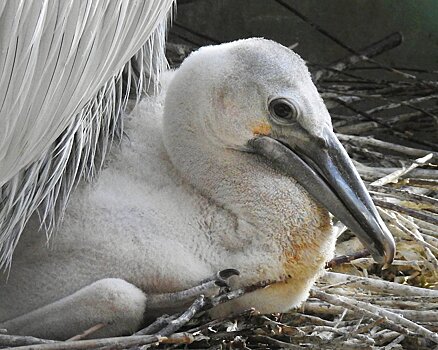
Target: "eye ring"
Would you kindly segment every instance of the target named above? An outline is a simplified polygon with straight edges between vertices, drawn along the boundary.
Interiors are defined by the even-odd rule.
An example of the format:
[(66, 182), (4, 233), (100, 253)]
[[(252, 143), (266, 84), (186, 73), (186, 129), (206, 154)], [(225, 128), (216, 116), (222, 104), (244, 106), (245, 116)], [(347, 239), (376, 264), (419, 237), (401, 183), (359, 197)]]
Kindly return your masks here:
[(268, 109), (272, 118), (279, 124), (284, 124), (284, 125), (293, 123), (296, 119), (298, 115), (298, 109), (294, 103), (288, 99), (284, 98), (277, 98), (270, 101), (269, 104)]

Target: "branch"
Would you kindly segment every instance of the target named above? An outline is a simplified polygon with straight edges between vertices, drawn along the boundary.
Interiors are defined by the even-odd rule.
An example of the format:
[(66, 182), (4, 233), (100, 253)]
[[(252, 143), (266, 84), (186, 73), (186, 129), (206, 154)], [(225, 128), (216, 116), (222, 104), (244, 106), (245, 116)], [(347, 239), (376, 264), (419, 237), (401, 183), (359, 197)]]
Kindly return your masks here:
[(329, 70), (325, 69), (321, 69), (313, 74), (314, 80), (315, 83), (324, 78), (326, 79), (336, 74), (336, 71), (342, 71), (348, 69), (350, 66), (355, 64), (364, 60), (364, 56), (371, 58), (376, 56), (382, 53), (390, 50), (400, 45), (403, 39), (401, 33), (395, 32), (376, 42), (371, 44), (370, 45), (359, 50), (357, 54), (354, 54), (343, 58), (334, 63), (329, 66)]
[(438, 291), (436, 290), (422, 288), (386, 281), (378, 279), (356, 276), (333, 272), (326, 272), (321, 279), (326, 283), (332, 284), (345, 283), (349, 283), (353, 285), (359, 286), (367, 290), (378, 292), (380, 294), (385, 293), (403, 296), (411, 296), (438, 297)]
[(368, 316), (376, 318), (386, 317), (385, 323), (389, 323), (393, 326), (391, 327), (400, 329), (400, 332), (405, 334), (416, 333), (438, 344), (438, 334), (431, 331), (395, 313), (389, 311), (377, 306), (371, 305), (371, 304), (356, 300), (343, 296), (336, 296), (320, 291), (315, 288), (313, 288), (310, 293), (311, 296), (330, 303), (331, 304), (344, 307), (351, 310), (354, 310)]

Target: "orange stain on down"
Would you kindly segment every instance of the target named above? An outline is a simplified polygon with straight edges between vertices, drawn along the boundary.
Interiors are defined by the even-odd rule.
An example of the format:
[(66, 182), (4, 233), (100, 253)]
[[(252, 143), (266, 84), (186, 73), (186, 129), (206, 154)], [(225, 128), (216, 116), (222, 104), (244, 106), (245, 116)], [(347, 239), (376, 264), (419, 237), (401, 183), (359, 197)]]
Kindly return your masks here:
[(256, 135), (269, 136), (271, 132), (271, 125), (269, 124), (265, 121), (260, 121), (260, 122), (253, 126), (252, 129), (253, 134)]
[(311, 275), (315, 273), (315, 270), (318, 270), (324, 262), (325, 252), (321, 250), (321, 240), (319, 236), (331, 230), (331, 221), (329, 215), (322, 215), (319, 225), (312, 227), (312, 225), (305, 225), (299, 229), (299, 231), (306, 233), (306, 239), (302, 240), (294, 239), (294, 237), (299, 237), (300, 233), (298, 230), (291, 230), (289, 234), (290, 240), (289, 245), (285, 247), (283, 252), (284, 256), (284, 270), (296, 276), (301, 273), (304, 279), (307, 274)]

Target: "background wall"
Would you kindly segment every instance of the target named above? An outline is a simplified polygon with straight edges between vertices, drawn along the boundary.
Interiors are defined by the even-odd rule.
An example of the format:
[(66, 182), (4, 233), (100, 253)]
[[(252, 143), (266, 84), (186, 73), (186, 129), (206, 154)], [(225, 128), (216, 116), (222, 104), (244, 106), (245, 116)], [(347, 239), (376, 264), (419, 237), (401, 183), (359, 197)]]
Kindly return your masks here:
[[(395, 31), (401, 31), (405, 39), (401, 46), (379, 57), (379, 61), (405, 66), (423, 67), (430, 69), (438, 69), (438, 1), (433, 0), (302, 0), (283, 0), (355, 50), (378, 40)], [(259, 36), (273, 39), (287, 46), (298, 43), (295, 51), (311, 62), (328, 63), (347, 54), (346, 50), (339, 47), (275, 1), (271, 0), (182, 0), (178, 2), (176, 21), (198, 32), (203, 33), (222, 42), (248, 37)]]

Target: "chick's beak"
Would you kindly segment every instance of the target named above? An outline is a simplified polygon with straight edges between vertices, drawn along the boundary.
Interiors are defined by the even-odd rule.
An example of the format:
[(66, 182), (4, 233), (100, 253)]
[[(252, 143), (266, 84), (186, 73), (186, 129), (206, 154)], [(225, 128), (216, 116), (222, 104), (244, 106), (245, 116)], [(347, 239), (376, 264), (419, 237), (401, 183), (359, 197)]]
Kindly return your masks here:
[(249, 141), (249, 146), (256, 152), (267, 158), (273, 166), (292, 177), (306, 189), (311, 196), (353, 231), (353, 232), (367, 248), (377, 262), (389, 265), (393, 260), (395, 252), (395, 244), (391, 234), (382, 220), (352, 162), (344, 148), (337, 138), (333, 131), (327, 128), (324, 132), (322, 137), (316, 138), (302, 129), (297, 136), (293, 131), (278, 133), (282, 136), (259, 136)]

